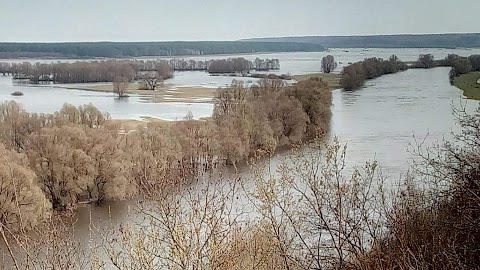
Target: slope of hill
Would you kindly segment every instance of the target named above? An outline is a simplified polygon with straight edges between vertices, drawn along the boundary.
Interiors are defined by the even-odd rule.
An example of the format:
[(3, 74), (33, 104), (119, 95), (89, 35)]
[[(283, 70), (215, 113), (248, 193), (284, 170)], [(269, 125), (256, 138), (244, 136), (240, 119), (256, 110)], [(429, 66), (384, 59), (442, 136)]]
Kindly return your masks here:
[(40, 57), (44, 56), (53, 57), (75, 57), (79, 58), (100, 57), (128, 57), (151, 56), (169, 56), (223, 54), (275, 52), (320, 51), (324, 50), (323, 46), (318, 44), (306, 43), (280, 42), (265, 42), (217, 41), (198, 41), (190, 42), (176, 41), (174, 42), (91, 42), (69, 43), (0, 43), (0, 58), (35, 57)]
[(467, 48), (480, 47), (480, 33), (469, 33), (467, 34), (432, 34), (410, 35), (383, 35), (361, 36), (316, 36), (294, 37), (264, 38), (247, 39), (246, 41), (279, 42), (299, 42), (304, 43), (319, 44), (326, 47), (335, 48), (448, 48), (465, 47)]

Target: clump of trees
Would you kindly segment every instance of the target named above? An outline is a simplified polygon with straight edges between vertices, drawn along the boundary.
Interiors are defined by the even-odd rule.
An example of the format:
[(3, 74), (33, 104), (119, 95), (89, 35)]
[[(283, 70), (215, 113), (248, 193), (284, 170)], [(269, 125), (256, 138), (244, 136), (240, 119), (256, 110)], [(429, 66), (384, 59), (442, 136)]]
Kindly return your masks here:
[(434, 56), (431, 54), (421, 54), (418, 59), (417, 62), (417, 67), (424, 68), (431, 68), (435, 66), (436, 66), (436, 64)]
[(472, 69), (472, 65), (468, 57), (462, 57), (455, 54), (450, 54), (439, 64), (446, 66), (450, 66), (455, 73), (455, 75), (459, 75), (469, 73)]
[(455, 77), (464, 74), (468, 73), (472, 71), (480, 71), (480, 55), (472, 55), (468, 57), (462, 57), (455, 54), (450, 54), (443, 60), (441, 60), (439, 64), (443, 66), (448, 66), (452, 68), (449, 73), (449, 77), (450, 83), (454, 84)]
[[(91, 105), (76, 107), (67, 104), (59, 111), (51, 115), (37, 114), (29, 114), (17, 104), (13, 101), (0, 104), (0, 130), (1, 138), (7, 149), (23, 155), (28, 162), (21, 163), (25, 172), (31, 171), (30, 179), (21, 180), (27, 183), (31, 182), (41, 190), (53, 209), (64, 209), (72, 206), (80, 201), (94, 201), (101, 202), (106, 199), (121, 199), (131, 195), (132, 187), (126, 173), (123, 153), (125, 149), (123, 140), (117, 129), (107, 127), (106, 122), (108, 115), (104, 115)], [(30, 191), (24, 188), (20, 193)], [(36, 201), (42, 204), (42, 199)]]
[(344, 89), (349, 90), (355, 89), (361, 87), (367, 79), (372, 79), (386, 74), (397, 73), (395, 72), (406, 70), (407, 66), (404, 62), (400, 61), (396, 55), (392, 55), (388, 60), (384, 60), (380, 58), (368, 58), (363, 61), (351, 64), (345, 67), (344, 68), (340, 82), (341, 85)]
[(225, 158), (229, 162), (234, 163), (245, 158), (265, 154), (272, 154), (277, 147), (296, 145), (314, 138), (316, 134), (328, 132), (328, 125), (330, 117), (331, 94), (326, 83), (317, 78), (300, 82), (290, 87), (286, 86), (282, 80), (262, 80), (258, 86), (247, 88), (237, 81), (228, 89), (220, 89), (215, 100), (213, 119), (219, 128), (220, 144), (224, 149)]
[(206, 66), (207, 71), (212, 74), (229, 73), (240, 73), (244, 74), (249, 72), (253, 69), (266, 71), (264, 70), (278, 69), (280, 68), (280, 64), (278, 59), (262, 59), (256, 58), (254, 62), (244, 59), (246, 58), (239, 57), (237, 58), (230, 58), (226, 59), (214, 60), (207, 61)]
[(238, 57), (240, 58), (233, 58), (217, 60), (214, 60), (210, 62), (207, 69), (209, 73), (245, 73), (249, 71), (253, 68), (253, 62), (249, 61), (244, 58)]
[(321, 61), (321, 68), (324, 73), (330, 73), (337, 68), (337, 63), (332, 55), (328, 55), (324, 57), (323, 57)]
[(135, 67), (136, 73), (135, 79), (140, 81), (139, 90), (156, 90), (156, 88), (162, 85), (164, 80), (170, 79), (174, 76), (173, 69), (167, 61), (159, 60), (161, 61), (146, 61), (138, 60), (133, 63)]
[(472, 66), (472, 71), (480, 71), (480, 55), (472, 55), (468, 57), (469, 60)]

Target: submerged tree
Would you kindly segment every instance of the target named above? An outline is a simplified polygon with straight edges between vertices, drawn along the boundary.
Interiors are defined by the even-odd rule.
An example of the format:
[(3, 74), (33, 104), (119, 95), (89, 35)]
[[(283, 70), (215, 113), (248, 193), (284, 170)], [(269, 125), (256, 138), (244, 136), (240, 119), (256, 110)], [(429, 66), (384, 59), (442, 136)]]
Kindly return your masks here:
[(129, 83), (128, 78), (124, 77), (116, 76), (113, 80), (113, 89), (114, 93), (118, 95), (118, 97), (124, 97), (125, 95), (126, 90), (128, 89)]
[(323, 57), (321, 63), (321, 67), (323, 72), (326, 73), (330, 73), (337, 68), (337, 63), (334, 59), (334, 56), (330, 55), (326, 55), (328, 56)]
[(163, 82), (163, 78), (159, 73), (158, 71), (154, 71), (150, 72), (145, 72), (141, 77), (143, 80), (143, 84), (141, 87), (141, 89), (147, 90), (151, 90), (155, 91), (157, 87), (161, 85)]
[(41, 223), (50, 215), (51, 205), (45, 197), (37, 182), (36, 176), (33, 171), (29, 168), (28, 160), (26, 156), (11, 150), (7, 150), (3, 144), (0, 144), (0, 227), (4, 227), (12, 231), (24, 230), (25, 228), (30, 229)]

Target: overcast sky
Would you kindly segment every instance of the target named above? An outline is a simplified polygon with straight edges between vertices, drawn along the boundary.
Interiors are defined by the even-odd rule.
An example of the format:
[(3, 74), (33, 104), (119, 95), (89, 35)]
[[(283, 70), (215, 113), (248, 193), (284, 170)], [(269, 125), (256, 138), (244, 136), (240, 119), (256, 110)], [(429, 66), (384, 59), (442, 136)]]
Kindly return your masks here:
[(325, 0), (161, 0), (0, 0), (0, 41), (41, 42), (80, 41), (157, 41), (180, 40), (234, 40), (243, 38), (260, 37), (319, 35), (355, 35), (378, 34), (480, 32), (480, 25), (478, 21), (480, 9), (480, 0)]

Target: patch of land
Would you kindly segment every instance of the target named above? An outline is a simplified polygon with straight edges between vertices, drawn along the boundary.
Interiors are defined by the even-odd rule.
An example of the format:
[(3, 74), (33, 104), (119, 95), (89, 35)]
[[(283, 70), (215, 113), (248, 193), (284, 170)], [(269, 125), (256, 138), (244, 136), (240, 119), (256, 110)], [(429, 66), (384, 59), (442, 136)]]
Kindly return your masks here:
[[(184, 102), (193, 103), (200, 102), (198, 103), (210, 102), (214, 97), (217, 91), (215, 88), (195, 87), (175, 87), (168, 85), (158, 87), (155, 91), (149, 90), (138, 90), (138, 84), (134, 83), (130, 83), (126, 92), (128, 94), (136, 94), (144, 96), (145, 101), (158, 102)], [(74, 86), (64, 88), (98, 92), (109, 92), (113, 93), (113, 84), (111, 85), (97, 85), (76, 87)]]
[(332, 90), (341, 88), (340, 83), (341, 76), (340, 74), (330, 73), (312, 73), (314, 74), (297, 75), (293, 76), (294, 79), (298, 81), (307, 80), (310, 78), (315, 77), (320, 77), (323, 81), (327, 83)]
[(156, 118), (148, 117), (142, 117), (142, 120), (122, 119), (109, 119), (107, 122), (108, 125), (115, 126), (120, 130), (125, 132), (126, 133), (136, 130), (141, 127), (147, 127), (148, 124), (151, 123), (166, 125), (170, 125), (174, 122), (172, 121), (168, 121)]
[[(126, 94), (135, 94), (140, 95), (141, 101), (149, 103), (176, 102), (191, 103), (201, 103), (212, 102), (217, 92), (217, 88), (209, 88), (197, 86), (184, 87), (171, 85), (167, 84), (157, 88), (155, 91), (149, 90), (138, 90), (138, 83), (130, 83), (127, 88)], [(340, 83), (341, 74), (312, 73), (314, 74), (296, 75), (292, 78), (298, 81), (306, 80), (313, 77), (319, 77), (328, 84), (331, 89), (337, 89), (341, 88)], [(104, 92), (113, 93), (113, 84), (101, 84), (103, 85), (61, 86), (62, 88), (98, 92)], [(140, 123), (144, 123), (143, 121), (139, 121)]]
[(461, 75), (454, 80), (454, 85), (462, 90), (463, 90), (465, 96), (470, 99), (480, 100), (480, 72), (472, 72), (465, 74)]

